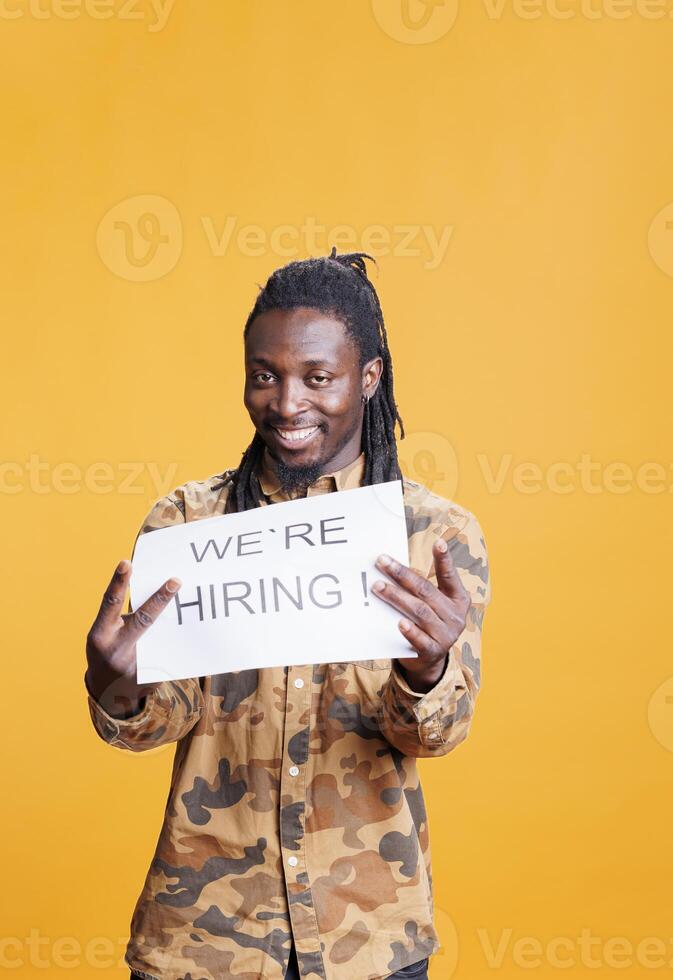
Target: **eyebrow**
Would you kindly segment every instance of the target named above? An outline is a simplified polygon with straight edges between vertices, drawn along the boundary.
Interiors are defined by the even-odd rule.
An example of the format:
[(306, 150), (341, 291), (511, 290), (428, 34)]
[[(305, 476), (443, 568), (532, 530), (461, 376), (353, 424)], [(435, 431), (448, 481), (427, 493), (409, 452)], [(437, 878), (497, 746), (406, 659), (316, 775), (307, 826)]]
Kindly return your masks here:
[[(307, 367), (312, 367), (324, 365), (328, 365), (330, 363), (328, 359), (324, 358), (311, 358), (302, 362), (302, 366)], [(273, 362), (262, 356), (254, 356), (248, 359), (250, 364), (259, 364), (266, 367), (273, 368), (274, 367)]]

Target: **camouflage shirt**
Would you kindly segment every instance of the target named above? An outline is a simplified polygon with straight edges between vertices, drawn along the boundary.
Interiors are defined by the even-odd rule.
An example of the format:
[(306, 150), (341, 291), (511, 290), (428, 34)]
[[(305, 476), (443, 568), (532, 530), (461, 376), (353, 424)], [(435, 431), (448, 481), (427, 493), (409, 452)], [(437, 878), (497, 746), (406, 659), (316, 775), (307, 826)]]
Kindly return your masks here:
[[(396, 660), (380, 659), (361, 642), (372, 659), (241, 671), (159, 684), (136, 715), (120, 720), (107, 714), (89, 693), (87, 702), (96, 731), (110, 745), (137, 752), (177, 742), (165, 815), (154, 856), (134, 911), (126, 957), (131, 968), (146, 977), (168, 980), (218, 980), (228, 976), (249, 980), (279, 980), (284, 976), (293, 939), (302, 978), (377, 980), (432, 955), (441, 946), (434, 925), (428, 818), (415, 759), (445, 756), (467, 737), (479, 688), (482, 619), (490, 594), (487, 554), (480, 524), (471, 512), (406, 478), (403, 487), (411, 566), (436, 583), (431, 548), (438, 535), (445, 538), (472, 603), (464, 631), (451, 649), (444, 675), (428, 693), (416, 693), (406, 682)], [(221, 472), (204, 481), (189, 482), (154, 504), (139, 533), (223, 513), (228, 492)], [(360, 486), (365, 454), (343, 469), (321, 477), (308, 488), (309, 496)], [(259, 474), (266, 505), (288, 499), (280, 489), (271, 458), (266, 453)]]

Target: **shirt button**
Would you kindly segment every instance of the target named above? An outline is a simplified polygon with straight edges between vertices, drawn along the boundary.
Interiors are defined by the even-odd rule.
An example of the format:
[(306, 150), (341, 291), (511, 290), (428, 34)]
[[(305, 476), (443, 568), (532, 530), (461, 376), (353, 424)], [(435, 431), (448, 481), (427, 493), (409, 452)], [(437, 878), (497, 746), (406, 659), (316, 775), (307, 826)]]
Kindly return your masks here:
[(293, 765), (289, 769), (289, 774), (292, 776), (297, 776), (299, 773), (299, 769), (298, 767)]
[(294, 681), (294, 686), (297, 688), (301, 688), (304, 686), (304, 682), (302, 678), (296, 678)]
[(297, 857), (293, 855), (288, 858), (288, 863), (291, 867), (295, 867), (298, 863), (298, 859)]

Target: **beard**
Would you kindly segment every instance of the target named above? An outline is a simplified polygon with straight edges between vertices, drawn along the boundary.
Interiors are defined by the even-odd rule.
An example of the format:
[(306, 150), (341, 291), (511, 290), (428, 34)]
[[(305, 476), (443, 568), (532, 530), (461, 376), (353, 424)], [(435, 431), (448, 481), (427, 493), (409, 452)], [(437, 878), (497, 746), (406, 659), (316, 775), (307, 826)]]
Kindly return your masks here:
[(319, 478), (324, 468), (324, 464), (319, 461), (302, 465), (289, 465), (278, 458), (275, 462), (278, 479), (284, 492), (290, 494), (296, 492), (305, 493), (309, 485)]

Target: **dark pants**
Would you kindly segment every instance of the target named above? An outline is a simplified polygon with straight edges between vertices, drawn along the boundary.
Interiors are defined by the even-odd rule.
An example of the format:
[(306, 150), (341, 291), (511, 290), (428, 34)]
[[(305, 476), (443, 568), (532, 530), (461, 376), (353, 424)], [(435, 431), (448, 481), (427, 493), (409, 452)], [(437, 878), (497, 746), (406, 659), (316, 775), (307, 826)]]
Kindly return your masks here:
[[(408, 978), (415, 980), (428, 980), (428, 958), (404, 968), (390, 975), (388, 980), (404, 980)], [(293, 943), (292, 947), (287, 971), (285, 975), (285, 980), (300, 980), (300, 976), (299, 972), (295, 948)], [(142, 980), (139, 975), (131, 972), (131, 980)], [(351, 977), (350, 980), (357, 980), (357, 978)]]
[[(407, 967), (390, 975), (388, 980), (404, 980), (404, 978), (410, 978), (410, 980), (428, 980), (428, 958)], [(300, 980), (295, 948), (293, 943), (288, 967), (284, 980)], [(349, 977), (352, 980), (358, 980), (348, 969), (347, 963), (344, 967), (344, 975)]]

